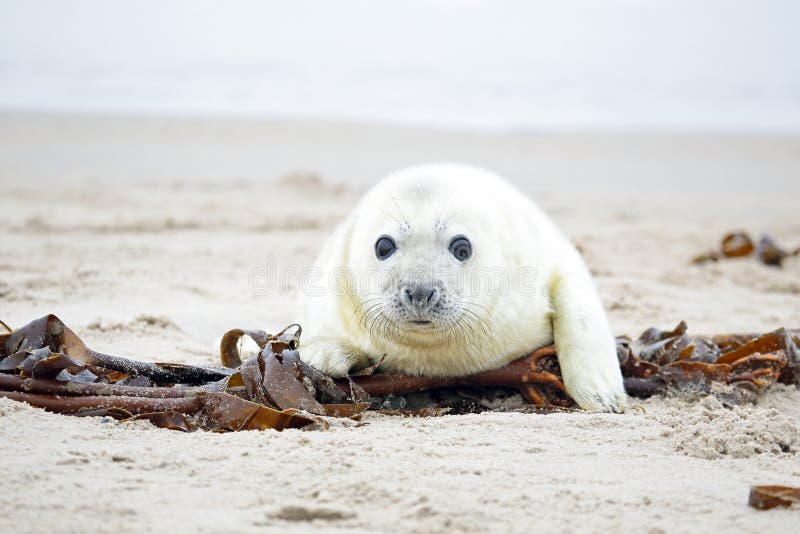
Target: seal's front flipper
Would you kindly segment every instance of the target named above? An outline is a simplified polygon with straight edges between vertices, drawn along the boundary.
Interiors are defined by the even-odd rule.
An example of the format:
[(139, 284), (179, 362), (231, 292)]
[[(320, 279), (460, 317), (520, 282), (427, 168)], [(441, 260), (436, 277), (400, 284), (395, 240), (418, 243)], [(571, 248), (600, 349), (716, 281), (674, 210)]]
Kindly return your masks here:
[(303, 361), (329, 376), (334, 377), (343, 377), (348, 375), (351, 370), (358, 369), (368, 366), (371, 360), (368, 356), (358, 351), (347, 342), (334, 337), (320, 336), (315, 336), (307, 339), (303, 339), (299, 349), (300, 357)]
[(616, 353), (615, 341), (589, 272), (575, 249), (570, 252), (575, 255), (566, 265), (557, 266), (549, 285), (550, 295), (553, 308), (553, 334), (563, 378), (568, 394), (585, 410), (623, 413), (628, 403)]

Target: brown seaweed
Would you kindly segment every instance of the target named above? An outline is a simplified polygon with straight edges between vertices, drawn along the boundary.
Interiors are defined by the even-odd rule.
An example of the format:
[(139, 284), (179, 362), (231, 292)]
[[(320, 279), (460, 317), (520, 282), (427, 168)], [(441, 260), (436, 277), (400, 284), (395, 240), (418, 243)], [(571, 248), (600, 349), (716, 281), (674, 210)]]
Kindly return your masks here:
[(773, 237), (767, 234), (762, 235), (756, 245), (751, 237), (745, 232), (737, 231), (725, 235), (720, 244), (719, 249), (710, 251), (696, 256), (690, 262), (694, 264), (702, 264), (719, 261), (724, 258), (743, 258), (753, 256), (760, 262), (767, 266), (781, 267), (786, 257), (800, 255), (800, 248), (790, 251), (781, 248)]
[[(486, 409), (480, 402), (494, 392), (518, 392), (528, 405), (524, 410), (545, 413), (574, 409), (575, 405), (564, 386), (554, 346), (540, 348), (502, 368), (460, 377), (418, 377), (381, 372), (382, 360), (348, 377), (334, 380), (300, 360), (300, 326), (294, 324), (275, 335), (253, 330), (233, 330), (224, 335), (220, 349), (221, 367), (150, 363), (98, 353), (90, 349), (54, 315), (48, 315), (14, 331), (0, 322), (0, 396), (20, 401), (55, 412), (76, 415), (105, 415), (124, 421), (147, 419), (159, 427), (188, 431), (199, 428), (222, 431), (298, 428), (315, 423), (326, 426), (328, 417), (357, 418), (368, 408), (395, 415), (430, 416)], [(634, 341), (627, 337), (617, 338), (617, 354), (626, 389), (631, 396), (646, 397), (665, 392), (718, 394), (727, 405), (749, 402), (775, 382), (800, 383), (799, 331), (782, 329), (762, 335), (735, 334), (710, 337), (690, 336), (684, 321), (671, 330), (649, 329)], [(237, 344), (243, 335), (250, 336), (262, 350), (242, 363)], [(410, 397), (430, 393), (417, 408), (387, 405), (379, 399)], [(714, 384), (728, 386), (720, 393)]]
[[(89, 413), (107, 415), (122, 419), (146, 418), (156, 425), (184, 430), (198, 427), (214, 430), (235, 430), (300, 428), (318, 420), (315, 416), (294, 407), (286, 408), (267, 402), (261, 374), (254, 378), (259, 382), (248, 392), (227, 392), (228, 385), (237, 376), (241, 377), (241, 369), (250, 369), (243, 364), (239, 370), (186, 365), (142, 362), (96, 352), (86, 346), (79, 337), (54, 315), (48, 315), (12, 332), (5, 328), (0, 339), (0, 396), (25, 402), (54, 412), (80, 415)], [(276, 357), (270, 344), (257, 358)], [(89, 371), (95, 380), (73, 380), (77, 375)], [(143, 385), (131, 385), (139, 378), (146, 378)], [(281, 342), (281, 352), (289, 345)], [(182, 419), (173, 414), (184, 414)]]
[(768, 235), (763, 235), (760, 240), (756, 251), (756, 255), (759, 260), (766, 265), (778, 267), (782, 265), (783, 261), (790, 253), (780, 248), (772, 237)]
[(354, 382), (371, 396), (399, 395), (437, 388), (460, 386), (497, 386), (516, 389), (520, 392), (527, 402), (538, 405), (570, 406), (574, 404), (567, 394), (559, 370), (554, 345), (539, 349), (501, 368), (461, 377), (429, 377), (382, 373), (375, 373), (364, 376), (352, 376), (346, 379), (337, 380), (337, 384), (346, 392), (349, 387), (349, 382)]
[(751, 238), (745, 232), (736, 232), (726, 235), (722, 240), (720, 249), (723, 256), (730, 258), (737, 257), (743, 257), (748, 256), (753, 253), (755, 247)]
[(792, 335), (784, 329), (762, 335), (727, 335), (710, 338), (687, 335), (685, 323), (681, 323), (671, 331), (651, 329), (645, 332), (633, 347), (618, 340), (618, 352), (628, 394), (643, 397), (669, 390), (687, 393), (707, 393), (712, 391), (712, 384), (730, 385), (729, 391), (719, 393), (723, 401), (730, 404), (739, 404), (752, 401), (760, 393), (779, 380), (786, 383), (796, 383), (800, 377), (798, 371), (798, 349)]
[(76, 334), (54, 315), (49, 315), (34, 321), (0, 338), (3, 343), (3, 355), (7, 357), (0, 363), (0, 372), (15, 368), (22, 374), (35, 372), (34, 367), (41, 369), (72, 363), (71, 367), (90, 368), (94, 367), (130, 375), (146, 376), (157, 383), (172, 384), (172, 383), (201, 384), (221, 379), (230, 374), (229, 370), (177, 364), (142, 362), (96, 352), (86, 346)]
[(751, 486), (748, 502), (749, 506), (762, 510), (766, 510), (778, 507), (787, 507), (796, 504), (800, 504), (800, 488), (781, 486)]

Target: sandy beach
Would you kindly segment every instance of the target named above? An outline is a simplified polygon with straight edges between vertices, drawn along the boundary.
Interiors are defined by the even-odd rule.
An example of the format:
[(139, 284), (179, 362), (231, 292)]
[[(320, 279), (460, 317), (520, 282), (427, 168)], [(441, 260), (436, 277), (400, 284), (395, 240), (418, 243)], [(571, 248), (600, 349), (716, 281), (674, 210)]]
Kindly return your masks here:
[[(214, 340), (234, 326), (277, 331), (297, 320), (295, 280), (265, 296), (253, 293), (250, 274), (273, 257), (280, 268), (309, 266), (323, 241), (368, 186), (395, 168), (422, 162), (453, 161), (482, 165), (505, 175), (542, 205), (581, 250), (594, 274), (615, 333), (636, 336), (650, 326), (670, 328), (684, 319), (693, 333), (761, 332), (800, 325), (800, 257), (791, 258), (778, 270), (747, 259), (696, 266), (689, 259), (713, 247), (727, 230), (767, 232), (789, 248), (800, 247), (800, 136), (774, 134), (613, 132), (488, 134), (313, 121), (209, 119), (18, 113), (0, 113), (0, 319), (13, 328), (54, 312), (95, 349), (145, 360), (217, 364)], [(367, 415), (365, 427), (310, 431), (185, 434), (151, 427), (148, 423), (120, 424), (108, 419), (63, 417), (0, 399), (0, 437), (7, 453), (0, 488), (9, 503), (0, 510), (0, 530), (21, 532), (264, 531), (343, 530), (361, 532), (501, 532), (534, 531), (593, 532), (785, 531), (800, 522), (800, 508), (759, 512), (747, 507), (749, 486), (759, 484), (800, 485), (800, 390), (782, 385), (766, 393), (756, 405), (729, 409), (712, 397), (637, 400), (625, 415), (495, 413), (422, 419)]]

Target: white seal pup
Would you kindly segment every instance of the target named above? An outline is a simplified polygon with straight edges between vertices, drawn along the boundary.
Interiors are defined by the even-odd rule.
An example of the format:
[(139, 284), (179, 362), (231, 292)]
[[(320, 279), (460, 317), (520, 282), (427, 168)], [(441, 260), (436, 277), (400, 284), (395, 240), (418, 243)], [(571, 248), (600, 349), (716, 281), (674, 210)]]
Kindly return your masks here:
[(411, 167), (391, 174), (374, 186), (322, 247), (315, 266), (317, 287), (302, 288), (304, 336), (299, 353), (303, 360), (331, 376), (345, 376), (349, 371), (380, 361), (381, 369), (413, 375), (442, 376), (466, 375), (502, 366), (554, 341), (567, 391), (583, 409), (620, 412), (626, 408), (626, 398), (612, 333), (588, 269), (576, 249), (535, 204), (507, 182), (489, 171), (462, 165), (444, 164)]

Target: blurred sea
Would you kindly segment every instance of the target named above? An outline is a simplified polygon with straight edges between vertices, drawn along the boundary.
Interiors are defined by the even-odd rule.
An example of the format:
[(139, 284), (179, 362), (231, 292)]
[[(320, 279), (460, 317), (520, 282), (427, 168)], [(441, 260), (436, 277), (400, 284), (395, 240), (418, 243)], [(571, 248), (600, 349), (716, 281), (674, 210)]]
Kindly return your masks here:
[(313, 1), (199, 1), (25, 0), (0, 2), (0, 109), (51, 110), (283, 117), (393, 123), (480, 130), (614, 129), (627, 128), (800, 131), (800, 1), (665, 0), (499, 1), (495, 0)]

